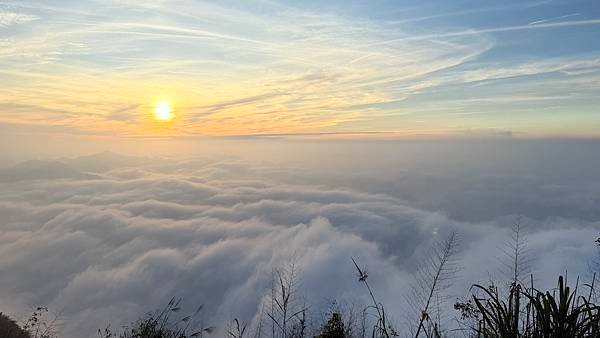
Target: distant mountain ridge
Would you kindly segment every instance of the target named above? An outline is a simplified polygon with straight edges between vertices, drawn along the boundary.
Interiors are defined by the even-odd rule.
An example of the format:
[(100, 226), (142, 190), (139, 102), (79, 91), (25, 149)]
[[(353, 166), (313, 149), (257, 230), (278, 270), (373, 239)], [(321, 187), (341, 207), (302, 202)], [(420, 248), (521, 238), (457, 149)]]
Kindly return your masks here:
[(0, 182), (12, 182), (28, 180), (45, 179), (64, 179), (68, 178), (73, 179), (93, 179), (99, 176), (82, 172), (81, 172), (64, 163), (57, 161), (52, 161), (32, 160), (21, 163), (9, 168), (0, 169)]
[(29, 180), (48, 179), (96, 179), (100, 177), (94, 173), (102, 173), (118, 167), (139, 165), (147, 162), (148, 160), (144, 158), (123, 155), (107, 151), (100, 153), (73, 158), (62, 158), (58, 160), (29, 160), (7, 168), (0, 168), (0, 182), (13, 182)]
[(98, 173), (105, 172), (119, 167), (140, 165), (148, 162), (147, 158), (124, 155), (108, 151), (98, 153), (74, 158), (61, 158), (60, 161), (80, 171)]

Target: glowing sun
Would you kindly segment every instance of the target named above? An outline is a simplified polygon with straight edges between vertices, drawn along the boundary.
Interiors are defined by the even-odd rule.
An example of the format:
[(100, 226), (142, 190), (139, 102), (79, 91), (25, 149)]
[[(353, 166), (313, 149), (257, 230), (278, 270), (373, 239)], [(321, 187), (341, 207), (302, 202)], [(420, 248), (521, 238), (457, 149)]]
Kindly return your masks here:
[(155, 108), (154, 113), (155, 119), (159, 120), (160, 121), (170, 121), (173, 117), (172, 108), (169, 102), (164, 100), (158, 103)]

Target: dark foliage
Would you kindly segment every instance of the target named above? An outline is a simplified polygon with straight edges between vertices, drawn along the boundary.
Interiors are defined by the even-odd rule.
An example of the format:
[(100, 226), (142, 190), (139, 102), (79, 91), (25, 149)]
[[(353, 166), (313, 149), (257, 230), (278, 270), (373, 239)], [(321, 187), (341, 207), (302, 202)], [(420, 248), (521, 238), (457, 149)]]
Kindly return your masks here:
[(330, 315), (331, 316), (328, 321), (323, 328), (321, 333), (316, 337), (323, 338), (346, 338), (346, 332), (344, 323), (340, 314), (335, 312)]
[(475, 324), (466, 330), (470, 337), (481, 337), (532, 338), (543, 337), (548, 338), (571, 337), (600, 337), (600, 306), (593, 304), (590, 299), (594, 287), (593, 283), (587, 286), (590, 290), (584, 295), (578, 295), (578, 288), (573, 289), (566, 285), (563, 276), (559, 276), (557, 289), (553, 292), (548, 291), (544, 292), (534, 289), (532, 285), (529, 289), (518, 283), (512, 284), (506, 296), (502, 296), (498, 288), (494, 286), (486, 287), (479, 285), (474, 285), (475, 293), (468, 302), (455, 304), (455, 308), (460, 311), (462, 320), (475, 319)]
[(14, 320), (0, 312), (0, 337), (5, 338), (31, 338), (28, 332), (22, 329)]
[(180, 300), (173, 299), (161, 310), (150, 314), (134, 323), (120, 334), (113, 333), (110, 328), (98, 331), (100, 338), (111, 338), (115, 337), (124, 338), (186, 338), (203, 337), (203, 335), (213, 331), (214, 327), (204, 327), (201, 322), (197, 324), (197, 317), (203, 309), (201, 305), (194, 313), (173, 318), (181, 311)]
[[(463, 302), (459, 301), (453, 307), (461, 314), (457, 320), (462, 324), (462, 328), (454, 332), (466, 337), (491, 338), (551, 338), (572, 337), (577, 338), (600, 337), (600, 305), (596, 305), (596, 273), (589, 284), (580, 284), (577, 278), (574, 287), (569, 286), (565, 277), (559, 276), (556, 288), (549, 291), (535, 289), (532, 276), (527, 286), (522, 282), (519, 274), (520, 238), (517, 232), (510, 286), (505, 290), (494, 285), (486, 287), (478, 284), (473, 285), (471, 297)], [(357, 337), (388, 338), (400, 335), (390, 323), (382, 303), (378, 301), (368, 281), (368, 272), (352, 259), (358, 273), (358, 281), (366, 287), (373, 303), (362, 310), (359, 325), (354, 310), (343, 316), (338, 309), (328, 312), (327, 321), (310, 328), (307, 316), (308, 308), (296, 295), (298, 277), (293, 265), (286, 271), (274, 273), (270, 300), (271, 308), (265, 313), (271, 325), (270, 337), (295, 338), (309, 337), (322, 338), (344, 338)], [(187, 338), (202, 337), (214, 331), (213, 327), (205, 326), (201, 318), (202, 305), (193, 314), (181, 315), (180, 301), (173, 298), (163, 309), (149, 314), (123, 329), (122, 333), (115, 333), (108, 327), (98, 332), (100, 338)], [(431, 304), (447, 286), (447, 282), (457, 269), (453, 259), (456, 246), (455, 234), (451, 234), (447, 240), (441, 244), (428, 265), (430, 278), (420, 280), (424, 286), (424, 306), (420, 308), (422, 316), (416, 319), (417, 331), (410, 334), (415, 337), (444, 337), (448, 334), (440, 329), (440, 321), (431, 319), (430, 312)], [(0, 338), (56, 338), (56, 324), (58, 315), (47, 321), (48, 308), (38, 307), (21, 327), (13, 320), (0, 312)], [(243, 338), (247, 332), (247, 325), (234, 318), (226, 334), (232, 338)], [(259, 319), (259, 325), (252, 336), (256, 338), (264, 336), (262, 329), (263, 321)], [(373, 322), (366, 319), (368, 314), (373, 317)], [(367, 327), (372, 327), (371, 333), (367, 334)], [(594, 243), (600, 246), (600, 237)]]

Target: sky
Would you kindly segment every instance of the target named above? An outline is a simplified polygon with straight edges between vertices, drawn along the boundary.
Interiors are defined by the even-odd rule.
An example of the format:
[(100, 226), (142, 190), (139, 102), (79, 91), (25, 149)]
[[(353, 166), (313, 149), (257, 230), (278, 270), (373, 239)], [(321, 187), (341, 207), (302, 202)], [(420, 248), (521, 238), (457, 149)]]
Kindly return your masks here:
[[(600, 120), (596, 100), (600, 87), (600, 8), (597, 1), (564, 0), (544, 1), (301, 1), (66, 1), (22, 1), (0, 1), (0, 124), (7, 139), (8, 135), (122, 138), (277, 135), (289, 137), (366, 138), (464, 137), (593, 138), (600, 136)], [(174, 118), (166, 123), (153, 119), (154, 108), (163, 100), (170, 104)]]

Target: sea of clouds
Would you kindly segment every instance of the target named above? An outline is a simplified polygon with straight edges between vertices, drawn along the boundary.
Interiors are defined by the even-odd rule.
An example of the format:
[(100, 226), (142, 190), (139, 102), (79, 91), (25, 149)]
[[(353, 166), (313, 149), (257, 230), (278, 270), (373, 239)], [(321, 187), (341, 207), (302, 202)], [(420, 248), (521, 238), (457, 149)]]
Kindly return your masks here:
[[(351, 162), (321, 160), (317, 163), (252, 161), (242, 158), (211, 158), (193, 157), (165, 158), (130, 157), (107, 153), (48, 161), (30, 161), (0, 170), (0, 310), (22, 319), (34, 306), (43, 305), (61, 313), (61, 328), (64, 338), (93, 336), (110, 322), (113, 328), (128, 323), (147, 312), (165, 304), (172, 297), (182, 297), (189, 308), (204, 304), (205, 321), (222, 330), (233, 317), (249, 322), (258, 320), (262, 303), (268, 295), (273, 271), (294, 263), (299, 274), (298, 292), (315, 313), (335, 300), (366, 304), (368, 295), (358, 282), (351, 257), (367, 268), (374, 292), (398, 323), (402, 321), (413, 274), (424, 252), (455, 230), (460, 237), (460, 271), (456, 278), (449, 301), (467, 295), (470, 284), (506, 278), (504, 249), (512, 226), (520, 213), (527, 244), (528, 272), (533, 272), (539, 286), (552, 286), (558, 273), (588, 277), (590, 260), (596, 253), (593, 242), (600, 232), (598, 204), (600, 187), (589, 164), (579, 162), (573, 171), (559, 159), (546, 158), (547, 163), (535, 158), (540, 152), (530, 151), (533, 160), (522, 154), (496, 152), (495, 163), (484, 157), (485, 169), (473, 155), (478, 150), (441, 156), (443, 163), (427, 157), (427, 144), (417, 154), (392, 156), (378, 162), (356, 149)], [(581, 158), (594, 154), (588, 149)]]

